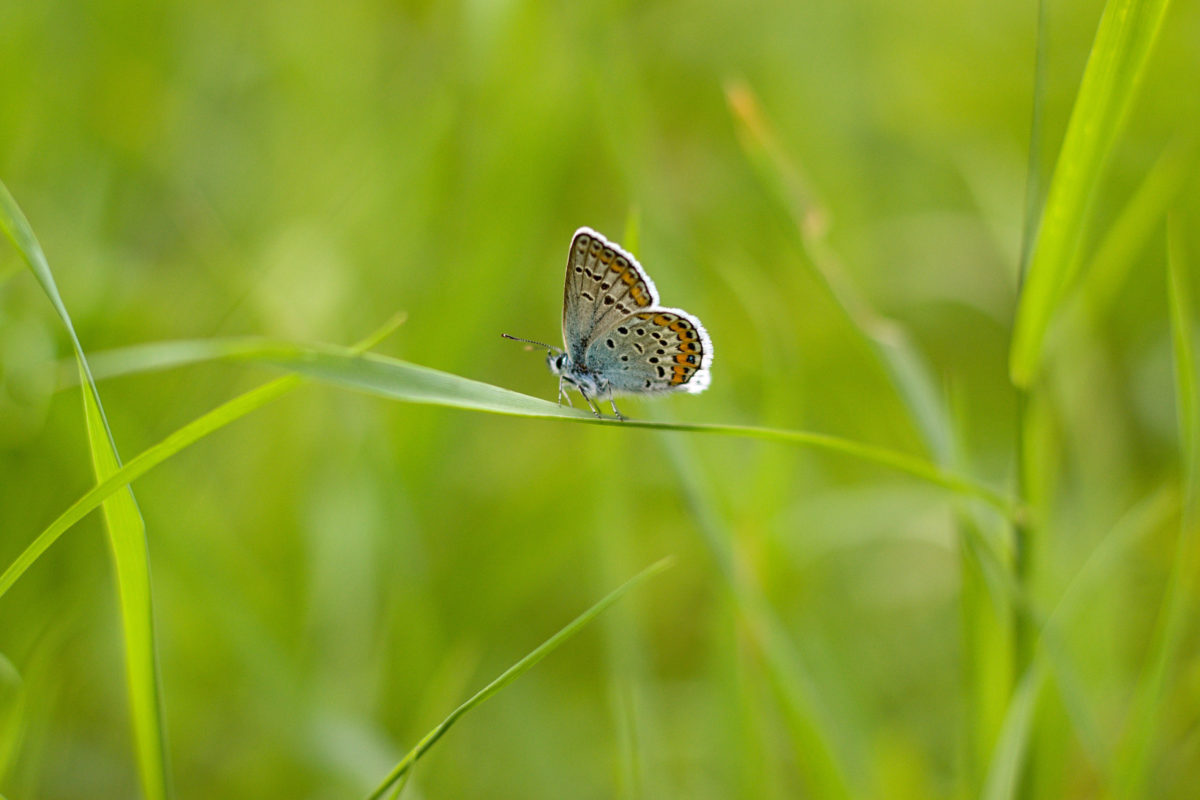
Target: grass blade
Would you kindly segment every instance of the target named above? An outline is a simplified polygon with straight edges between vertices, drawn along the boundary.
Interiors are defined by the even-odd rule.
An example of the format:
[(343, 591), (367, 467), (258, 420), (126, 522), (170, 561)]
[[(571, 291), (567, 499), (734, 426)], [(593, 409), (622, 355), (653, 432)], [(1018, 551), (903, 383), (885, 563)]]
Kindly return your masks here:
[(1106, 313), (1121, 297), (1122, 288), (1139, 255), (1160, 232), (1167, 213), (1187, 184), (1195, 175), (1195, 168), (1200, 150), (1200, 135), (1178, 137), (1159, 157), (1129, 200), (1105, 231), (1092, 256), (1079, 292), (1080, 299), (1090, 315), (1097, 318)]
[(898, 393), (935, 463), (944, 466), (949, 464), (954, 453), (953, 432), (946, 409), (924, 356), (918, 351), (901, 325), (878, 314), (855, 287), (826, 241), (830, 214), (809, 186), (801, 170), (788, 155), (752, 89), (743, 83), (735, 82), (726, 86), (726, 99), (744, 151), (765, 185), (791, 218), (809, 262), (830, 296), (870, 348)]
[(1168, 217), (1168, 297), (1175, 371), (1176, 396), (1183, 486), (1181, 523), (1165, 591), (1146, 664), (1134, 690), (1130, 721), (1117, 762), (1119, 782), (1114, 795), (1119, 798), (1143, 797), (1160, 728), (1159, 722), (1169, 668), (1182, 640), (1197, 571), (1200, 567), (1200, 536), (1196, 533), (1200, 520), (1200, 399), (1192, 339), (1193, 308), (1183, 246), (1183, 229), (1177, 217)]
[[(4, 594), (45, 551), (64, 533), (99, 505), (108, 497), (164, 461), (200, 439), (280, 397), (303, 383), (304, 379), (297, 375), (289, 375), (244, 393), (191, 422), (136, 456), (115, 472), (100, 481), (68, 508), (44, 530), (35, 539), (0, 576), (0, 597)], [(403, 321), (403, 315), (398, 315), (349, 351), (356, 352), (373, 346), (395, 330)], [(212, 350), (223, 351), (229, 349), (219, 341)]]
[(25, 688), (18, 671), (4, 655), (0, 653), (0, 783), (5, 782), (10, 768), (14, 762), (23, 736), (26, 723), (26, 695)]
[(1038, 698), (1044, 685), (1045, 671), (1039, 664), (1032, 665), (1013, 694), (981, 796), (982, 800), (1004, 800), (1015, 796), (1019, 785), (1024, 758), (1032, 731), (1032, 724)]
[[(160, 800), (168, 795), (168, 771), (157, 658), (154, 644), (153, 613), (149, 559), (144, 525), (131, 490), (127, 488), (106, 498), (103, 505), (105, 521), (114, 558), (120, 597), (120, 612), (124, 634), (126, 674), (138, 767), (143, 793), (149, 800)], [(19, 207), (4, 185), (0, 182), (0, 225), (13, 243), (50, 300), (68, 333), (76, 356), (82, 389), (87, 433), (94, 471), (99, 483), (120, 469), (120, 458), (83, 350), (39, 243)]]
[(601, 419), (580, 410), (560, 407), (550, 402), (440, 371), (372, 354), (351, 357), (333, 350), (312, 350), (273, 360), (279, 365), (329, 383), (393, 399), (450, 406), (502, 414), (561, 419), (590, 424), (735, 436), (818, 448), (888, 467), (944, 487), (957, 493), (982, 499), (1006, 514), (1013, 513), (1009, 500), (996, 491), (977, 482), (935, 466), (927, 461), (900, 452), (817, 433), (735, 425)]
[(177, 342), (140, 346), (135, 353), (116, 351), (96, 355), (106, 376), (136, 372), (142, 367), (155, 369), (219, 358), (265, 362), (315, 378), (323, 382), (393, 400), (439, 405), (506, 415), (560, 419), (579, 423), (736, 436), (817, 448), (898, 470), (968, 497), (980, 498), (1007, 515), (1014, 513), (1010, 499), (983, 484), (904, 453), (818, 433), (748, 426), (635, 420), (615, 421), (482, 382), (387, 357), (328, 346), (302, 346), (256, 339)]
[(1015, 385), (1026, 387), (1035, 379), (1043, 354), (1042, 344), (1051, 319), (1078, 271), (1083, 231), (1104, 167), (1125, 123), (1155, 43), (1169, 0), (1109, 0), (1103, 12), (1053, 175), (1028, 272), (1019, 303), (1010, 355), (1010, 373)]
[(672, 559), (666, 558), (653, 564), (611, 592), (512, 666), (456, 709), (417, 743), (400, 761), (384, 780), (369, 796), (370, 800), (382, 797), (396, 781), (401, 779), (426, 752), (440, 739), (459, 718), (500, 691), (534, 666), (554, 650), (577, 633), (585, 626), (633, 587), (670, 566)]
[(863, 762), (861, 742), (844, 734), (849, 731), (863, 732), (867, 727), (842, 687), (819, 683), (803, 657), (803, 652), (734, 551), (735, 537), (710, 500), (684, 443), (664, 436), (662, 441), (701, 539), (716, 563), (744, 627), (764, 662), (771, 690), (777, 700), (791, 738), (795, 758), (813, 797), (852, 798), (849, 775), (861, 776)]
[[(149, 558), (145, 527), (132, 495), (127, 489), (114, 492), (101, 504), (116, 567), (120, 612), (124, 636), (126, 676), (143, 792), (147, 798), (162, 798), (168, 795), (165, 739), (162, 715), (162, 702), (156, 654)], [(115, 452), (111, 449), (97, 402), (92, 392), (85, 388), (83, 394), (88, 436), (94, 469), (98, 482), (111, 476), (120, 468)]]
[[(336, 386), (357, 390), (385, 398), (521, 416), (562, 419), (581, 423), (736, 436), (821, 449), (893, 469), (968, 497), (982, 500), (1009, 517), (1017, 512), (1010, 499), (996, 490), (907, 454), (818, 433), (745, 426), (601, 419), (578, 410), (560, 407), (553, 403), (448, 373), (376, 355), (329, 347), (321, 349), (259, 342), (252, 347), (217, 341), (211, 345), (210, 356), (216, 359), (234, 350), (239, 358), (256, 358)], [(193, 421), (142, 453), (88, 491), (36, 537), (0, 577), (1, 597), (55, 540), (110, 495), (182, 449), (298, 386), (299, 376), (288, 376), (241, 395)], [(200, 359), (204, 342), (192, 342), (178, 348), (188, 364)], [(153, 358), (156, 368), (164, 368), (166, 360), (161, 351)]]

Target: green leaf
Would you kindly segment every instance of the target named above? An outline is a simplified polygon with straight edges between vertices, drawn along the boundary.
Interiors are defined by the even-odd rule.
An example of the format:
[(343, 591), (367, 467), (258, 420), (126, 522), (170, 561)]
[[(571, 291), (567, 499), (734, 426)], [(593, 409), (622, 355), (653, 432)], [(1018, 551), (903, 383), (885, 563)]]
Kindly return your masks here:
[(1127, 119), (1155, 43), (1169, 0), (1109, 0), (1100, 22), (1052, 178), (1025, 284), (1021, 292), (1010, 355), (1010, 373), (1014, 383), (1025, 388), (1034, 380), (1043, 357), (1043, 343), (1049, 324), (1077, 274), (1084, 228), (1106, 164)]
[(1160, 232), (1167, 213), (1189, 181), (1194, 179), (1200, 138), (1194, 135), (1178, 137), (1159, 157), (1128, 201), (1106, 229), (1091, 258), (1078, 293), (1092, 316), (1099, 316), (1122, 298), (1122, 288), (1139, 255)]
[(3, 782), (14, 762), (23, 736), (26, 723), (26, 695), (25, 688), (18, 671), (4, 655), (0, 653), (0, 782)]
[[(124, 635), (126, 673), (138, 767), (143, 793), (149, 800), (158, 800), (168, 795), (168, 773), (153, 625), (153, 603), (150, 585), (150, 567), (144, 526), (130, 488), (105, 497), (104, 516), (115, 563), (120, 599), (120, 611)], [(0, 181), (0, 224), (46, 293), (68, 333), (74, 349), (82, 388), (87, 434), (97, 481), (101, 482), (120, 469), (120, 458), (82, 347), (39, 244), (21, 210), (4, 185)]]
[[(197, 441), (278, 398), (304, 383), (302, 376), (289, 375), (247, 392), (225, 403), (176, 431), (158, 443), (139, 454), (118, 470), (99, 482), (68, 508), (43, 531), (34, 540), (0, 576), (0, 597), (4, 594), (24, 573), (58, 538), (108, 497), (164, 461)], [(398, 315), (349, 351), (354, 353), (373, 346), (395, 330), (403, 321), (403, 315)], [(240, 345), (231, 348), (228, 342), (215, 342), (207, 350), (208, 358), (232, 351), (241, 353), (250, 348)], [(173, 351), (176, 355), (183, 355), (190, 364), (195, 361), (195, 351), (201, 343), (192, 343)], [(158, 361), (159, 352), (152, 361)], [(268, 349), (278, 349), (275, 344)]]
[(398, 763), (385, 779), (370, 795), (371, 800), (382, 797), (396, 781), (401, 779), (430, 748), (442, 737), (457, 720), (513, 682), (574, 635), (631, 589), (648, 578), (661, 572), (671, 565), (673, 559), (665, 558), (653, 564), (614, 590), (516, 663), (452, 712), (440, 723), (422, 738)]
[(1037, 702), (1044, 684), (1045, 672), (1039, 662), (1030, 668), (1013, 694), (981, 796), (982, 800), (1002, 800), (1015, 797), (1032, 728), (1032, 724)]
[(946, 407), (937, 388), (929, 365), (900, 324), (877, 313), (853, 283), (827, 241), (830, 213), (819, 200), (803, 173), (782, 146), (773, 125), (761, 108), (753, 90), (745, 83), (735, 82), (726, 86), (726, 99), (744, 152), (771, 195), (788, 214), (815, 274), (852, 326), (869, 346), (899, 395), (934, 462), (942, 466), (950, 465), (954, 450), (953, 433)]
[(1180, 445), (1180, 458), (1183, 483), (1181, 523), (1173, 559), (1146, 663), (1134, 689), (1130, 720), (1117, 761), (1119, 782), (1114, 795), (1119, 798), (1145, 797), (1145, 786), (1158, 739), (1161, 734), (1159, 722), (1170, 665), (1180, 649), (1189, 613), (1195, 611), (1189, 604), (1200, 567), (1200, 399), (1192, 335), (1193, 308), (1191, 290), (1183, 244), (1183, 229), (1177, 217), (1168, 217), (1167, 288), (1175, 371), (1176, 399)]
[[(328, 346), (320, 348), (242, 340), (208, 342), (210, 358), (220, 358), (234, 352), (238, 359), (255, 358), (334, 385), (391, 399), (469, 409), (500, 414), (557, 419), (578, 423), (735, 436), (822, 449), (900, 471), (967, 497), (980, 499), (1009, 516), (1017, 512), (1009, 499), (992, 488), (903, 453), (817, 433), (746, 426), (602, 419), (590, 414), (488, 384), (382, 356)], [(91, 489), (53, 521), (0, 576), (0, 597), (54, 541), (108, 496), (189, 445), (296, 387), (296, 376), (289, 376), (244, 394), (193, 421), (145, 451)], [(143, 350), (156, 368), (165, 368), (171, 348), (186, 364), (202, 360), (205, 342), (167, 344), (160, 350)], [(131, 360), (120, 354), (105, 362), (131, 368)]]
[[(149, 561), (145, 528), (131, 492), (126, 485), (125, 490), (113, 492), (102, 504), (103, 512), (116, 567), (120, 609), (125, 642), (125, 660), (127, 683), (143, 790), (147, 798), (161, 798), (167, 795), (167, 774), (160, 691), (155, 644)], [(116, 473), (120, 467), (110, 443), (94, 393), (85, 389), (83, 395), (89, 442), (95, 474), (100, 481)]]
[[(209, 358), (230, 358), (265, 362), (309, 376), (326, 383), (391, 399), (446, 406), (509, 415), (565, 420), (578, 423), (736, 436), (818, 448), (888, 467), (944, 487), (965, 496), (980, 498), (1008, 515), (1013, 511), (1010, 500), (991, 488), (907, 454), (818, 433), (736, 425), (603, 419), (590, 413), (448, 373), (375, 354), (361, 354), (330, 346), (303, 346), (260, 340), (216, 340), (209, 342), (176, 342), (138, 348), (141, 358), (155, 369), (166, 368), (174, 357), (178, 363), (192, 363)], [(137, 360), (123, 351), (99, 355), (106, 375), (125, 374), (138, 369)]]

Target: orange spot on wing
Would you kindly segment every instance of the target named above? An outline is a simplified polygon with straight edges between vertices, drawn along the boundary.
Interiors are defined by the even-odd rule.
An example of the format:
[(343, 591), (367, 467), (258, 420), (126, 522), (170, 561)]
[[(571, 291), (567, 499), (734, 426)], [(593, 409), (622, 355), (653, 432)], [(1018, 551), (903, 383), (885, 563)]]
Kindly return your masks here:
[(667, 316), (663, 314), (657, 314), (653, 320), (654, 324), (661, 326), (666, 326), (670, 324), (673, 318)]
[(631, 269), (622, 274), (622, 281), (628, 285), (632, 286), (638, 281), (638, 277)]
[(671, 330), (677, 333), (681, 333), (684, 331), (689, 329), (688, 323), (682, 319), (678, 319), (669, 326)]
[(684, 342), (679, 346), (680, 352), (687, 354), (694, 354), (700, 352), (699, 344), (694, 342)]

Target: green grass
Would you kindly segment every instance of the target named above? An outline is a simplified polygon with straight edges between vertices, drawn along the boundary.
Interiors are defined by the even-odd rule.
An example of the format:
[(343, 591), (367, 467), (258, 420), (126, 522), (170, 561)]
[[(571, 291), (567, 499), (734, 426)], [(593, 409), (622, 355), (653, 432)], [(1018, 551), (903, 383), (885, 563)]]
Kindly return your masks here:
[[(1195, 708), (1198, 408), (1194, 354), (1197, 193), (1196, 7), (1156, 0), (1029, 8), (865, 1), (823, 4), (586, 6), (383, 4), (368, 0), (341, 13), (271, 3), (237, 11), (169, 3), (153, 15), (103, 3), (84, 18), (65, 6), (13, 9), (1, 18), (0, 224), (14, 247), (0, 252), (0, 793), (8, 797), (357, 796), (707, 798), (1186, 798), (1200, 778)], [(614, 235), (650, 269), (665, 302), (700, 315), (715, 340), (714, 387), (701, 396), (622, 404), (624, 423), (558, 405), (540, 359), (500, 339), (500, 330), (554, 340), (565, 238), (582, 223)]]

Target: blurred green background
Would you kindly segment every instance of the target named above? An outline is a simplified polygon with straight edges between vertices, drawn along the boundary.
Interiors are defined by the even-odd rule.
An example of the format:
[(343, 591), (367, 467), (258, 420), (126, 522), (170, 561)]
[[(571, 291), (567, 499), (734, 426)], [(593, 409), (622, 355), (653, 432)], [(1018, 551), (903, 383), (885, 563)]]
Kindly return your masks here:
[[(500, 338), (500, 332), (557, 342), (566, 246), (580, 224), (635, 246), (666, 303), (698, 314), (714, 339), (713, 387), (703, 395), (621, 403), (629, 416), (809, 429), (931, 458), (1013, 491), (1018, 409), (1007, 366), (1026, 203), (1038, 12), (1036, 3), (858, 0), (727, 2), (52, 2), (0, 4), (0, 174), (37, 232), (87, 353), (159, 340), (255, 335), (300, 342), (353, 343), (401, 309), (408, 319), (380, 352), (552, 400), (556, 383), (538, 356)], [(1013, 681), (1006, 608), (967, 567), (962, 529), (1004, 542), (1005, 525), (949, 492), (847, 457), (747, 440), (566, 424), (394, 403), (314, 385), (196, 444), (134, 485), (149, 535), (170, 768), (178, 797), (359, 797), (376, 785), (404, 752), (461, 701), (627, 577), (667, 553), (678, 562), (448, 733), (417, 767), (407, 798), (824, 798), (754, 622), (705, 542), (722, 541), (785, 635), (788, 668), (825, 715), (816, 727), (841, 761), (854, 797), (973, 797), (981, 792)], [(1123, 739), (1179, 532), (1178, 451), (1160, 213), (1118, 247), (1086, 313), (1056, 327), (1036, 403), (1038, 481), (1029, 498), (1042, 516), (1029, 593), (1046, 614), (1110, 531), (1137, 528), (1066, 627), (1060, 650), (1074, 678), (1054, 681), (1039, 709), (1024, 793), (1049, 798), (1097, 796)], [(129, 797), (138, 795), (111, 556), (95, 513), (48, 552), (0, 603), (0, 792), (11, 798)], [(0, 566), (7, 566), (45, 525), (93, 484), (77, 388), (60, 385), (69, 342), (44, 295), (7, 244), (0, 248)], [(1098, 253), (1159, 157), (1197, 130), (1200, 10), (1177, 1), (1097, 196), (1084, 252)], [(264, 367), (215, 363), (100, 382), (117, 446), (127, 459), (221, 402), (275, 375)], [(889, 374), (821, 277), (823, 263), (926, 358), (953, 435), (952, 453), (931, 453)], [(1050, 175), (1103, 3), (1049, 2), (1034, 196)], [(1200, 779), (1200, 662), (1192, 614), (1152, 747), (1149, 797), (1190, 797)], [(1200, 259), (1198, 184), (1188, 161), (1175, 206), (1193, 261)], [(799, 229), (812, 223), (825, 253), (817, 259)]]

